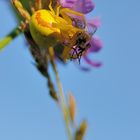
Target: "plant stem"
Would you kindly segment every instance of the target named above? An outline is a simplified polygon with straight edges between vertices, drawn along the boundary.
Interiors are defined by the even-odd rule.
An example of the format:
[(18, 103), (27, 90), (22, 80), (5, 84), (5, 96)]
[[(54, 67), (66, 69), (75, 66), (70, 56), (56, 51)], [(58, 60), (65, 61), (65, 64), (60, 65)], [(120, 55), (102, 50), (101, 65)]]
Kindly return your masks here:
[(9, 33), (6, 37), (1, 40), (0, 41), (0, 50), (7, 46), (11, 41), (21, 33), (21, 31), (18, 27), (14, 29), (13, 29), (11, 33)]
[(69, 114), (66, 104), (64, 95), (62, 85), (60, 81), (59, 75), (57, 70), (56, 65), (54, 61), (55, 60), (51, 60), (51, 64), (54, 72), (55, 74), (57, 84), (59, 93), (59, 99), (60, 105), (63, 115), (66, 128), (68, 135), (69, 140), (73, 140), (73, 138), (70, 125), (69, 120)]

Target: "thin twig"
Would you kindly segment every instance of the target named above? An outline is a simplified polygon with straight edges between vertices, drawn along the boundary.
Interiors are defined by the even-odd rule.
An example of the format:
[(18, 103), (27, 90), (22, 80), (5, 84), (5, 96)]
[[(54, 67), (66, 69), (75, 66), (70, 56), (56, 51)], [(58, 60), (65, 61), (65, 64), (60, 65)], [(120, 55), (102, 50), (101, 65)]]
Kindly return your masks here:
[(60, 81), (59, 75), (57, 70), (56, 65), (54, 61), (55, 60), (51, 60), (51, 64), (54, 72), (55, 74), (57, 84), (59, 93), (59, 100), (61, 108), (63, 115), (66, 128), (68, 134), (69, 140), (73, 140), (73, 138), (70, 125), (69, 118), (69, 114), (65, 101), (63, 90), (62, 85)]

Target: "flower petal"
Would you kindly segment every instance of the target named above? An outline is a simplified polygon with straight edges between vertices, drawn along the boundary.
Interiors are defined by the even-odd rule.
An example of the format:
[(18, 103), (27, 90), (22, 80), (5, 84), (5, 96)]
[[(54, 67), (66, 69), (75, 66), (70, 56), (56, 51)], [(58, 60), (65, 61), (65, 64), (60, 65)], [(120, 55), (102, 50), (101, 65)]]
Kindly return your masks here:
[(77, 0), (59, 0), (59, 2), (62, 6), (63, 7), (72, 9), (76, 3)]
[(86, 62), (88, 64), (94, 67), (99, 67), (103, 64), (100, 62), (95, 62), (91, 60), (86, 56), (83, 57), (83, 58)]
[(70, 8), (73, 10), (77, 11), (78, 12), (82, 12), (80, 13), (86, 14), (92, 11), (95, 7), (95, 4), (91, 1), (93, 0), (59, 0), (59, 1), (62, 5), (63, 7)]
[(80, 69), (86, 72), (89, 72), (91, 69), (92, 68), (81, 66), (79, 66)]
[(77, 0), (77, 1), (74, 7), (73, 6), (73, 10), (86, 14), (92, 11), (95, 7), (95, 4), (91, 1), (93, 0)]
[(95, 38), (92, 38), (90, 42), (91, 46), (88, 51), (88, 53), (92, 52), (96, 52), (100, 51), (100, 50), (103, 46), (101, 40), (97, 38), (93, 37)]

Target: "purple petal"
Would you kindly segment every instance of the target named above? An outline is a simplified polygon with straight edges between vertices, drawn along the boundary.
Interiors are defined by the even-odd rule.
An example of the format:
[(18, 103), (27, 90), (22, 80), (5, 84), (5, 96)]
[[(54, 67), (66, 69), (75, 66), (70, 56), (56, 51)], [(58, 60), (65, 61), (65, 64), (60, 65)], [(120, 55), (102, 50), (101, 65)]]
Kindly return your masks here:
[(86, 56), (83, 57), (87, 64), (88, 64), (94, 67), (100, 67), (102, 65), (101, 62), (95, 62), (91, 60)]
[(80, 69), (86, 72), (89, 72), (91, 69), (92, 68), (81, 66), (79, 66)]
[(88, 53), (92, 52), (96, 52), (100, 51), (100, 50), (103, 46), (101, 40), (97, 38), (93, 37), (95, 38), (92, 38), (90, 42), (91, 46), (88, 51)]
[(95, 4), (91, 1), (93, 0), (59, 0), (59, 1), (62, 5), (63, 7), (70, 8), (73, 10), (80, 12), (84, 14), (86, 14), (92, 11), (95, 7)]
[(62, 6), (63, 7), (72, 9), (76, 3), (77, 0), (59, 0), (59, 2)]
[(95, 4), (91, 1), (93, 0), (77, 0), (77, 3), (76, 1), (74, 8), (73, 6), (73, 10), (86, 14), (92, 11), (95, 7)]

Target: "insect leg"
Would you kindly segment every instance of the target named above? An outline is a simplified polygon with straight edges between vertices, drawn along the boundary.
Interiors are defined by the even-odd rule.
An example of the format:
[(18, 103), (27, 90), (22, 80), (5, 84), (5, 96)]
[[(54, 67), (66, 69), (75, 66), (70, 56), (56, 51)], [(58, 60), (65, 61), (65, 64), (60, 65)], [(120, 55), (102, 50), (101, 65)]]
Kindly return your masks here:
[[(71, 22), (72, 25), (72, 19), (71, 19), (72, 18), (71, 15), (73, 15), (73, 16), (78, 16), (81, 17), (84, 23), (84, 29), (86, 27), (86, 20), (85, 20), (84, 14), (80, 13), (80, 12), (77, 12), (70, 9), (68, 8), (63, 8), (63, 9), (62, 8), (60, 12), (63, 18), (69, 21), (69, 22)], [(69, 14), (69, 15), (68, 15)], [(71, 18), (70, 18), (71, 17)]]
[(30, 15), (27, 10), (25, 10), (23, 6), (19, 0), (12, 0), (12, 3), (14, 6), (19, 12), (24, 19), (28, 21), (30, 20)]
[(50, 0), (49, 6), (48, 6), (51, 12), (55, 15), (55, 12), (52, 7), (52, 0)]
[(73, 51), (70, 57), (71, 60), (74, 59), (74, 54), (78, 52), (75, 50), (77, 49), (73, 48), (72, 47)]
[(60, 13), (63, 18), (71, 25), (72, 25), (72, 19), (70, 18), (71, 17), (67, 15), (65, 10), (68, 8), (64, 8), (60, 10)]
[(60, 12), (61, 5), (59, 5), (56, 9), (56, 16), (59, 16)]

